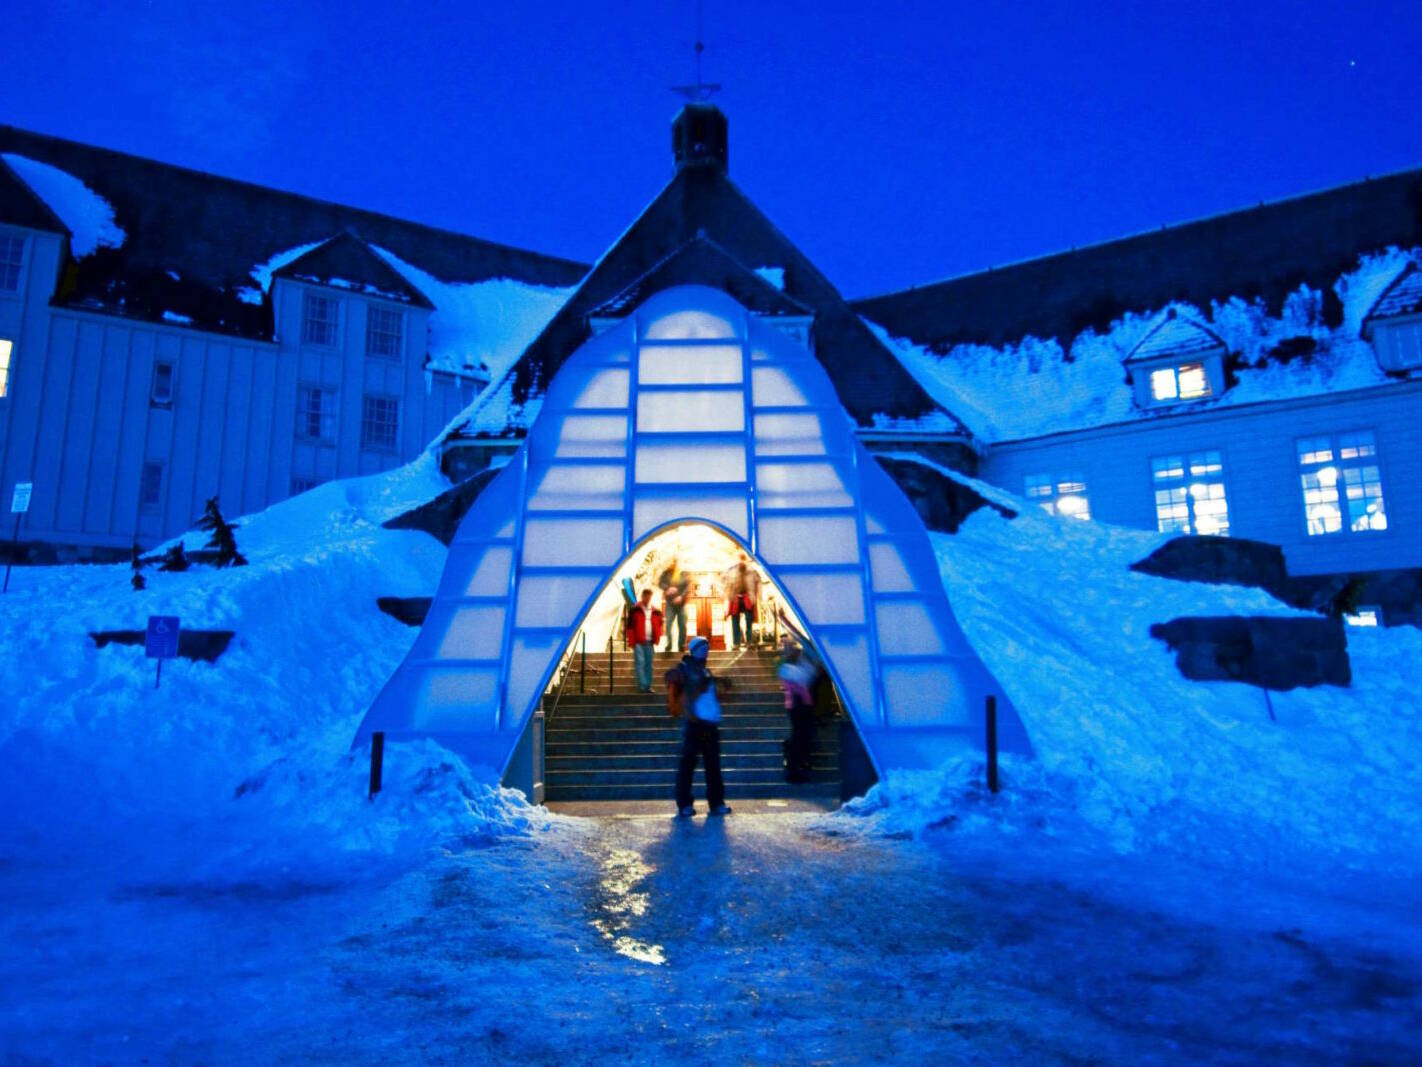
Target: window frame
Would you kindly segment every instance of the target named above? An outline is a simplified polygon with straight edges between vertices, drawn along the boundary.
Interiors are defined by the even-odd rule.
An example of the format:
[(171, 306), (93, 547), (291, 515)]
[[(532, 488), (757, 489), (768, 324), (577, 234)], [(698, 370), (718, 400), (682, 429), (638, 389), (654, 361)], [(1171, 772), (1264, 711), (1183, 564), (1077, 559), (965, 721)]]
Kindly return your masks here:
[[(375, 303), (369, 303), (366, 308), (366, 322), (365, 355), (369, 358), (397, 362), (402, 361), (405, 339), (405, 314), (403, 309), (388, 307)], [(372, 336), (394, 337), (392, 352), (374, 351), (371, 346)], [(396, 325), (396, 331), (392, 334), (386, 330), (377, 330), (374, 324), (378, 316), (392, 316)]]
[[(150, 407), (166, 409), (172, 409), (176, 392), (176, 361), (154, 359), (150, 379)], [(160, 367), (168, 369), (168, 391), (166, 397), (159, 397), (158, 392), (158, 383)]]
[[(1209, 448), (1190, 452), (1168, 453), (1150, 458), (1151, 482), (1158, 532), (1194, 536), (1232, 536), (1233, 526), (1229, 509), (1230, 489), (1225, 467), (1223, 449)], [(1223, 506), (1224, 530), (1202, 533), (1199, 528), (1197, 496), (1191, 491), (1195, 485), (1216, 485), (1220, 487)], [(1185, 527), (1164, 528), (1163, 523), (1161, 493), (1172, 493), (1181, 491), (1181, 502), (1185, 509)], [(1179, 470), (1179, 475), (1162, 476), (1162, 474)], [(1167, 507), (1179, 507), (1174, 501), (1167, 501)], [(1193, 473), (1197, 467), (1205, 468), (1201, 474)]]
[(13, 242), (18, 244), (18, 257), (13, 262), (15, 273), (15, 284), (7, 287), (4, 282), (12, 261), (0, 257), (0, 297), (18, 298), (23, 294), (29, 240), (24, 234), (18, 234), (12, 231), (0, 230), (0, 242), (8, 243)]
[[(1030, 502), (1036, 504), (1050, 515), (1074, 518), (1083, 521), (1091, 521), (1089, 482), (1083, 469), (1073, 468), (1055, 474), (1043, 473), (1023, 475), (1024, 497)], [(1081, 512), (1060, 510), (1060, 501), (1065, 498), (1080, 498), (1083, 504)]]
[[(1375, 429), (1352, 429), (1309, 434), (1297, 437), (1294, 442), (1295, 466), (1298, 476), (1298, 500), (1302, 506), (1303, 532), (1306, 541), (1323, 540), (1345, 536), (1376, 535), (1385, 536), (1393, 528), (1387, 505), (1386, 476)], [(1338, 515), (1339, 527), (1335, 529), (1311, 529), (1308, 476), (1326, 469), (1333, 469), (1333, 503)], [(1368, 467), (1376, 472), (1376, 498), (1380, 504), (1381, 526), (1370, 525), (1359, 528), (1354, 525), (1348, 494), (1349, 473), (1358, 472), (1362, 490), (1361, 499), (1366, 502), (1369, 498), (1367, 488), (1370, 483), (1361, 476)], [(1365, 438), (1369, 444), (1371, 452), (1344, 457), (1345, 441), (1356, 452)], [(1326, 488), (1321, 480), (1314, 493)]]
[[(1207, 362), (1202, 359), (1160, 364), (1145, 368), (1147, 376), (1146, 389), (1152, 405), (1167, 406), (1212, 398), (1216, 395)], [(1185, 395), (1182, 388), (1182, 379), (1186, 371), (1198, 370), (1204, 388), (1202, 392)], [(1169, 373), (1174, 391), (1171, 396), (1159, 396), (1156, 392), (1156, 378), (1165, 373)]]
[(14, 339), (7, 337), (0, 337), (0, 401), (7, 400), (11, 396), (12, 390), (11, 384), (13, 377), (15, 344)]
[[(336, 445), (339, 433), (339, 401), (337, 388), (318, 382), (299, 382), (297, 390), (294, 433), (297, 439), (306, 442)], [(306, 402), (312, 392), (330, 399), (329, 411), (323, 402), (315, 413), (319, 432), (314, 435), (309, 432), (311, 412)], [(325, 432), (327, 419), (329, 419), (329, 436)]]
[[(395, 455), (399, 452), (400, 413), (401, 397), (395, 394), (381, 393), (363, 393), (362, 398), (360, 433), (360, 450), (366, 452)], [(387, 403), (393, 406), (394, 417), (391, 421), (390, 440), (388, 445), (382, 441), (373, 442), (368, 429), (375, 424), (371, 417), (370, 405), (374, 403)]]
[[(164, 470), (165, 464), (159, 460), (145, 460), (142, 465), (138, 493), (138, 504), (140, 512), (161, 511), (162, 505)], [(149, 471), (157, 471), (152, 498), (148, 497), (149, 477)]]
[[(303, 288), (301, 310), (301, 344), (306, 347), (325, 349), (334, 349), (339, 346), (340, 334), (340, 299), (333, 295), (316, 291), (308, 288)], [(311, 308), (317, 301), (330, 307), (331, 311), (329, 320), (321, 320), (323, 325), (328, 325), (330, 330), (330, 340), (312, 339), (310, 326), (314, 321), (311, 316)]]

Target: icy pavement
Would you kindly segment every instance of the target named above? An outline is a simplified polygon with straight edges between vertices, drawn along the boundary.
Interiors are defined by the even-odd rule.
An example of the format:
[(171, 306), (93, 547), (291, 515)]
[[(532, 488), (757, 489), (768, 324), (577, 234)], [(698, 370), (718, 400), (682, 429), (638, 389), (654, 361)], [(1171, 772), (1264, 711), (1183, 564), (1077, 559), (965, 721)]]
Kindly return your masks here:
[[(404, 873), (375, 871), (363, 882), (276, 876), (261, 880), (143, 882), (8, 863), (1, 866), (0, 1049), (3, 1062), (343, 1063), (586, 1062), (768, 1063), (800, 1062), (1415, 1063), (1422, 1020), (1422, 948), (1406, 926), (1354, 927), (1306, 897), (1259, 897), (1245, 886), (1236, 900), (1207, 873), (1159, 869), (1146, 857), (1084, 857), (1052, 843), (966, 840), (945, 829), (914, 838), (863, 836), (844, 817), (742, 814), (681, 824), (660, 816), (559, 821), (542, 836), (474, 838)], [(1195, 919), (1188, 900), (1166, 912), (1147, 902), (1201, 898)]]

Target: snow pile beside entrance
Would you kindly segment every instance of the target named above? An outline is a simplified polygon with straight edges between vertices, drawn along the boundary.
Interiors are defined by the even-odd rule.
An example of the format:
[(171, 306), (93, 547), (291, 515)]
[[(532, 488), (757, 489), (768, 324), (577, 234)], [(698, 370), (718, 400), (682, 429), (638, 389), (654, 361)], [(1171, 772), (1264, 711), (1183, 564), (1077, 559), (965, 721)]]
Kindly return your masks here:
[[(290, 866), (329, 866), (462, 840), (526, 834), (551, 825), (550, 817), (509, 792), (482, 785), (460, 762), (433, 744), (389, 746), (385, 790), (373, 805), (366, 801), (367, 756), (346, 751), (361, 716), (407, 651), (416, 632), (378, 611), (377, 596), (426, 596), (438, 583), (446, 552), (425, 533), (381, 529), (379, 522), (446, 487), (427, 458), (386, 475), (324, 485), (238, 522), (237, 541), (251, 565), (221, 571), (200, 565), (180, 574), (146, 570), (147, 590), (131, 591), (127, 566), (71, 566), (17, 569), (0, 607), (0, 644), (11, 652), (0, 663), (0, 756), (0, 805), (13, 816), (0, 825), (0, 853), (122, 852), (128, 863), (157, 873), (170, 864), (195, 877)], [(154, 663), (133, 647), (94, 648), (89, 631), (142, 628), (150, 614), (176, 614), (185, 629), (232, 629), (237, 635), (216, 664), (175, 660), (164, 665), (160, 689), (154, 689)], [(203, 539), (195, 533), (184, 540), (194, 549)]]
[(1415, 843), (1422, 835), (1422, 703), (1416, 695), (1416, 664), (1422, 661), (1422, 632), (1412, 628), (1348, 631), (1354, 684), (1268, 694), (1277, 721), (1273, 721), (1263, 691), (1240, 683), (1186, 681), (1165, 644), (1149, 636), (1150, 624), (1188, 615), (1299, 615), (1259, 590), (1173, 581), (1128, 570), (1166, 537), (1054, 516), (1019, 500), (1020, 516), (1009, 521), (986, 507), (973, 514), (955, 536), (931, 534), (953, 610), (975, 648), (1014, 702), (1036, 750), (1037, 764), (1005, 763), (1003, 795), (985, 806), (980, 793), (982, 759), (966, 761), (912, 781), (895, 779), (850, 809), (872, 817), (882, 829), (915, 829), (951, 817), (979, 817), (997, 825), (1042, 817), (1060, 828), (1079, 818), (1124, 850), (1140, 845), (1171, 845), (1199, 854), (1249, 854), (1262, 863), (1299, 849), (1336, 853), (1342, 862), (1416, 868)]
[(119, 248), (126, 239), (126, 232), (117, 224), (112, 205), (79, 179), (56, 167), (7, 152), (3, 157), (5, 161), (64, 224), (72, 234), (70, 248), (75, 258), (84, 258), (101, 247)]

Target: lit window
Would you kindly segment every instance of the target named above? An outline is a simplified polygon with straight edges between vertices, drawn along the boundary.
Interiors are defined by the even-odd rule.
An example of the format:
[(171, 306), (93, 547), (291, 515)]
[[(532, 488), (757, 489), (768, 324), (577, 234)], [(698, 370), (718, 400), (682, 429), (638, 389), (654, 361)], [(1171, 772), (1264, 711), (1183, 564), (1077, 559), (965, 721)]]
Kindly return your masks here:
[(23, 262), (24, 239), (20, 237), (0, 235), (0, 291), (11, 292), (18, 292)]
[(1062, 515), (1085, 520), (1091, 518), (1084, 474), (1074, 472), (1055, 477), (1043, 474), (1025, 476), (1025, 494), (1029, 500), (1036, 502), (1050, 514)]
[(144, 509), (152, 509), (158, 507), (161, 501), (161, 494), (163, 467), (161, 463), (155, 462), (145, 462), (142, 467), (140, 487), (140, 506)]
[(367, 323), (367, 355), (391, 358), (399, 358), (401, 353), (403, 317), (401, 311), (372, 306), (368, 308)]
[(9, 383), (13, 343), (10, 339), (0, 339), (0, 399), (9, 395)]
[(363, 401), (361, 432), (361, 448), (379, 451), (395, 451), (397, 446), (399, 400), (393, 397), (365, 395)]
[(174, 365), (170, 362), (160, 362), (154, 364), (150, 396), (152, 404), (162, 406), (171, 405), (173, 398)]
[(1349, 626), (1360, 627), (1378, 627), (1380, 623), (1378, 609), (1360, 607), (1354, 614), (1345, 614), (1344, 619)]
[(1188, 400), (1210, 395), (1212, 390), (1204, 365), (1200, 363), (1189, 363), (1174, 367), (1159, 368), (1150, 373), (1151, 396), (1155, 401)]
[(1301, 439), (1297, 442), (1307, 529), (1309, 536), (1325, 535), (1344, 531), (1379, 531), (1387, 529), (1387, 518), (1374, 437), (1370, 432), (1352, 432), (1333, 437), (1314, 437)]
[(338, 304), (335, 299), (306, 291), (304, 295), (303, 310), (303, 342), (307, 344), (330, 347), (335, 345), (337, 333), (337, 314)]
[(1226, 536), (1229, 532), (1228, 508), (1220, 452), (1208, 451), (1184, 456), (1165, 456), (1152, 459), (1152, 466), (1158, 527), (1161, 532), (1193, 533), (1203, 535)]
[(296, 423), (296, 434), (300, 437), (325, 441), (334, 441), (336, 436), (337, 405), (335, 391), (313, 386), (302, 386), (298, 389)]

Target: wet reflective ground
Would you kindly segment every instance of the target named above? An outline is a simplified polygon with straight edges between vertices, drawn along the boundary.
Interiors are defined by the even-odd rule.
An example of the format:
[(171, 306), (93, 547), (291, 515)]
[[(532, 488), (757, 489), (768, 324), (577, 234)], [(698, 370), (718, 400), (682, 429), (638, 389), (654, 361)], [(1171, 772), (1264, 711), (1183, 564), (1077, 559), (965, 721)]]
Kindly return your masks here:
[[(1219, 921), (1236, 904), (1203, 908), (1216, 889), (1200, 882), (1201, 919), (1186, 919), (1192, 876), (1162, 871), (1188, 899), (1172, 918), (1113, 892), (1065, 888), (1091, 880), (1033, 876), (1024, 861), (994, 871), (988, 850), (963, 850), (946, 834), (919, 841), (831, 837), (813, 816), (738, 815), (725, 820), (603, 819), (539, 838), (475, 842), (392, 882), (342, 886), (322, 883), (132, 885), (90, 901), (81, 885), (59, 895), (33, 871), (0, 869), (10, 908), (0, 922), (9, 950), (0, 963), (0, 1035), (5, 1053), (44, 1062), (617, 1063), (965, 1062), (970, 1063), (1417, 1063), (1422, 1021), (1422, 951), (1414, 935), (1339, 937), (1337, 922), (1314, 923), (1318, 905), (1263, 900), (1241, 923)], [(1116, 886), (1157, 876), (1140, 861)]]

